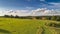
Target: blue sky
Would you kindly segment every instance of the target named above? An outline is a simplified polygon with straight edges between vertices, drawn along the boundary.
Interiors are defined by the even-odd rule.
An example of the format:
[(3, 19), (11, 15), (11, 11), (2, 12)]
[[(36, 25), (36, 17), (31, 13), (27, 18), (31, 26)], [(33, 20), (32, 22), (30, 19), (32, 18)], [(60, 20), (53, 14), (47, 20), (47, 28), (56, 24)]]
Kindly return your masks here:
[(5, 10), (9, 9), (16, 10), (22, 9), (23, 10), (28, 9), (26, 10), (31, 10), (39, 8), (43, 8), (54, 9), (60, 9), (60, 0), (0, 0), (0, 10)]

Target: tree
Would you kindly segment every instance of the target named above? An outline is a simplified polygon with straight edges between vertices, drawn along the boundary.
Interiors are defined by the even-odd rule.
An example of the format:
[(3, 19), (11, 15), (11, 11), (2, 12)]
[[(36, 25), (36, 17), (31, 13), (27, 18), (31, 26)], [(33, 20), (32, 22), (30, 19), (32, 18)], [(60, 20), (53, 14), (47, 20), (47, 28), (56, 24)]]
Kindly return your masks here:
[(11, 17), (8, 15), (3, 15), (6, 17)]
[(57, 16), (56, 20), (59, 21), (60, 21), (60, 16)]
[(15, 18), (19, 18), (18, 14), (17, 16), (16, 14)]
[(14, 16), (12, 15), (9, 17), (14, 18)]

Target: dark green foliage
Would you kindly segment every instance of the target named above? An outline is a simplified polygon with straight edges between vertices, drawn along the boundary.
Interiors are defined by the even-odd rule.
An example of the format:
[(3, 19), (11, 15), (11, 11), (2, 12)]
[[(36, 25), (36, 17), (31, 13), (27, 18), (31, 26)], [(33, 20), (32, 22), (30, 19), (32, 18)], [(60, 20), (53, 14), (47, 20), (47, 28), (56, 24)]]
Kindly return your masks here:
[(56, 20), (59, 21), (60, 21), (60, 16), (57, 16)]
[(8, 15), (3, 15), (6, 17), (11, 17)]
[(44, 25), (52, 27), (60, 28), (60, 23), (55, 23), (51, 22), (47, 24)]
[(17, 16), (16, 14), (15, 18), (19, 18), (18, 14)]
[(15, 17), (12, 15), (8, 16), (10, 15), (4, 15), (4, 17), (8, 17), (13, 18)]
[(12, 15), (9, 17), (14, 18), (14, 16)]
[(6, 34), (11, 34), (11, 32), (7, 30), (1, 29), (0, 28), (0, 32)]
[(37, 19), (48, 20), (53, 20), (60, 21), (60, 16), (21, 16), (15, 15), (17, 16), (9, 15), (11, 16), (7, 15), (3, 15), (6, 17), (15, 18), (26, 19)]

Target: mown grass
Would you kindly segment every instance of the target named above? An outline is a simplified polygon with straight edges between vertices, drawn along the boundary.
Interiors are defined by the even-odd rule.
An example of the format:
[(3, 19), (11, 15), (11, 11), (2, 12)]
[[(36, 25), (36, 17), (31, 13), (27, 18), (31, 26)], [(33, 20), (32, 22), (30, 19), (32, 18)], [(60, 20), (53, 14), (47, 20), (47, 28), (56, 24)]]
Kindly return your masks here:
[[(42, 30), (39, 30), (42, 32), (41, 34), (56, 34), (56, 31), (55, 30), (57, 29), (51, 28), (45, 25), (47, 23), (51, 22), (55, 22), (59, 23), (57, 21), (47, 20), (38, 20), (34, 19), (36, 20), (30, 19), (24, 19), (12, 18), (2, 18), (1, 16), (0, 21), (0, 29), (1, 29), (9, 31), (10, 33), (7, 34), (38, 34), (38, 32), (36, 31), (39, 31), (38, 29), (41, 29), (42, 27)], [(5, 34), (4, 32), (5, 31), (1, 32), (0, 33), (4, 33)], [(2, 30), (0, 30), (0, 31), (1, 31)], [(40, 27), (40, 28), (39, 28), (39, 27)]]

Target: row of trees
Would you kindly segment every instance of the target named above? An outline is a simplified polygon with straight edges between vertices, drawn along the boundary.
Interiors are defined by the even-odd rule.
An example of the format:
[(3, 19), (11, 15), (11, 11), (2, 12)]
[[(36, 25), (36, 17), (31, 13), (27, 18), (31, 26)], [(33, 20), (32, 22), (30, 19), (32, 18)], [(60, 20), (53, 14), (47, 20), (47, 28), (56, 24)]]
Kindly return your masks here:
[(15, 15), (17, 16), (9, 15), (4, 15), (4, 17), (15, 18), (19, 18), (19, 16)]
[(15, 15), (17, 16), (9, 15), (4, 15), (4, 17), (12, 18), (16, 18), (25, 19), (31, 19), (31, 17), (29, 16), (21, 16)]
[(49, 20), (55, 20), (60, 21), (60, 16), (25, 16), (21, 17), (17, 15), (15, 16), (12, 15), (8, 16), (10, 15), (5, 15), (5, 17), (13, 18), (17, 18), (26, 19), (38, 19)]
[(37, 16), (32, 19), (37, 19), (48, 20), (53, 20), (60, 21), (60, 16)]

